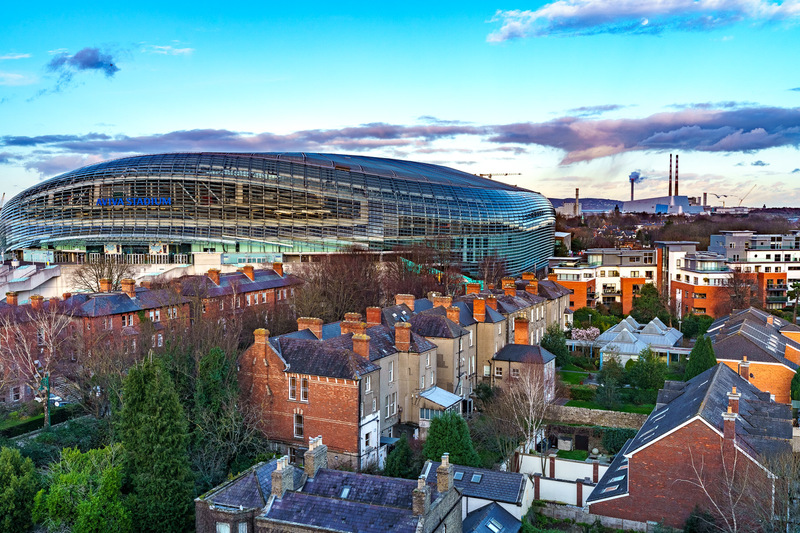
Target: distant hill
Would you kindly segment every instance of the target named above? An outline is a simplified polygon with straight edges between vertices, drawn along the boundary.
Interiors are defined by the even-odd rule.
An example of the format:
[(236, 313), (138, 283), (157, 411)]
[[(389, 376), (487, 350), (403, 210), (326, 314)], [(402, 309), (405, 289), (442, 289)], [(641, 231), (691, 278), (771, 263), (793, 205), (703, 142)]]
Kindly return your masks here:
[[(610, 199), (596, 198), (579, 198), (582, 210), (588, 210), (592, 211), (601, 210), (613, 210), (616, 205), (622, 208), (623, 201)], [(561, 207), (566, 202), (574, 203), (574, 197), (562, 199), (554, 198), (548, 198), (555, 208)]]

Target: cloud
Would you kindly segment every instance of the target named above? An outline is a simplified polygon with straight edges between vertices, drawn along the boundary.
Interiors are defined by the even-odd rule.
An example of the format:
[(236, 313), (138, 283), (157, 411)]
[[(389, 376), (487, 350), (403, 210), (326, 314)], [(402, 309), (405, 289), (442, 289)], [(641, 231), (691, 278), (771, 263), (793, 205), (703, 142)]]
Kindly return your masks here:
[(791, 173), (793, 174), (797, 173), (800, 173), (800, 168), (798, 168), (794, 169)]
[(106, 78), (111, 78), (120, 70), (115, 61), (111, 52), (96, 48), (86, 47), (72, 55), (64, 51), (55, 50), (56, 54), (47, 65), (47, 70), (59, 74), (58, 79), (54, 88), (41, 90), (36, 96), (41, 96), (50, 92), (58, 92), (70, 85), (75, 74), (84, 71), (96, 71), (103, 72)]
[(757, 105), (756, 103), (744, 101), (740, 102), (736, 101), (721, 101), (719, 102), (705, 102), (697, 103), (675, 104), (668, 105), (668, 107), (676, 109), (732, 109), (746, 107), (751, 107)]
[(800, 87), (797, 87), (789, 89), (791, 91), (795, 91), (800, 92)]
[(458, 120), (452, 120), (440, 119), (436, 117), (429, 115), (423, 115), (417, 118), (419, 122), (440, 125), (457, 125), (468, 124), (470, 123)]
[(7, 53), (9, 54), (0, 55), (0, 60), (15, 60), (19, 59), (30, 58), (32, 54), (26, 53)]
[(10, 163), (15, 160), (21, 159), (21, 156), (14, 154), (10, 152), (0, 152), (0, 164), (6, 164)]
[(614, 104), (606, 104), (608, 105), (585, 106), (574, 108), (566, 111), (572, 115), (580, 117), (596, 116), (609, 111), (612, 111), (624, 108), (625, 106)]
[(800, 5), (794, 0), (787, 0), (780, 4), (766, 0), (662, 0), (658, 2), (643, 2), (639, 0), (558, 0), (535, 10), (498, 10), (489, 22), (500, 23), (500, 28), (488, 35), (487, 42), (502, 42), (515, 39), (554, 36), (583, 36), (601, 34), (658, 34), (668, 31), (706, 31), (726, 27), (741, 21), (758, 22), (765, 24), (793, 19), (800, 17)]
[(191, 55), (195, 50), (195, 49), (187, 47), (180, 48), (169, 45), (147, 45), (141, 50), (146, 53), (165, 55)]
[(23, 74), (11, 72), (6, 72), (0, 71), (0, 86), (20, 86), (33, 84), (37, 82), (38, 80), (37, 76), (30, 74)]
[(758, 160), (751, 163), (751, 166), (757, 166), (762, 167), (769, 166), (769, 163), (767, 163), (761, 160)]

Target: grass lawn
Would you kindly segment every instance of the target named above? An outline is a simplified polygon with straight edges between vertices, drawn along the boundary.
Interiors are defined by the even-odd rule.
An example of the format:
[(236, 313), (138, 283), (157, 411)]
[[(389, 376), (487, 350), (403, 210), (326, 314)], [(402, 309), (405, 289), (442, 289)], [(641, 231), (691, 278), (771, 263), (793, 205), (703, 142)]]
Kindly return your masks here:
[(584, 372), (586, 370), (582, 368), (570, 363), (562, 367), (561, 370), (571, 371)]
[(579, 385), (581, 381), (587, 378), (589, 374), (584, 372), (565, 372), (559, 371), (558, 374), (559, 377), (564, 383), (572, 385)]
[[(613, 410), (623, 412), (645, 414), (650, 414), (655, 406), (651, 404), (636, 405), (632, 404), (624, 404)], [(605, 410), (609, 410), (594, 401), (571, 400), (566, 403), (566, 406), (580, 407), (592, 409)]]
[(575, 460), (581, 461), (585, 461), (588, 457), (589, 452), (584, 450), (574, 450), (570, 451), (564, 450), (560, 450), (556, 453), (559, 458)]

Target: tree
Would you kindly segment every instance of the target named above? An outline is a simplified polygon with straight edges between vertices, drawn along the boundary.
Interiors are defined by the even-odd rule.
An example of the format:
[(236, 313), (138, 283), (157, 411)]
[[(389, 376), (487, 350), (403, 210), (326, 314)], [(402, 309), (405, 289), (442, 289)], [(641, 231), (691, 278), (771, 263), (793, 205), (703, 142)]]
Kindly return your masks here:
[(38, 488), (38, 481), (33, 463), (29, 458), (23, 458), (19, 450), (14, 448), (2, 447), (0, 451), (0, 533), (12, 533), (28, 531), (31, 525), (31, 513), (34, 497)]
[(655, 285), (650, 283), (644, 283), (641, 288), (638, 296), (634, 298), (630, 315), (636, 320), (641, 323), (647, 323), (657, 317), (664, 322), (669, 322), (670, 316), (665, 298), (661, 295)]
[(795, 281), (789, 286), (791, 287), (788, 293), (789, 298), (793, 301), (792, 307), (793, 307), (792, 319), (792, 323), (795, 324), (797, 323), (797, 318), (798, 300), (800, 300), (800, 282)]
[(663, 387), (667, 368), (667, 365), (661, 360), (659, 356), (648, 347), (640, 352), (638, 358), (632, 366), (629, 373), (631, 384), (640, 389), (658, 390)]
[(69, 285), (77, 291), (94, 293), (93, 292), (101, 292), (100, 280), (107, 279), (111, 282), (111, 290), (120, 290), (120, 283), (122, 279), (132, 278), (135, 273), (133, 265), (125, 263), (121, 259), (117, 259), (112, 255), (107, 255), (101, 258), (90, 260), (80, 265), (72, 271), (68, 279)]
[(45, 428), (49, 427), (50, 402), (47, 393), (50, 377), (53, 372), (63, 368), (73, 353), (72, 339), (71, 335), (72, 315), (62, 304), (50, 302), (46, 307), (42, 304), (38, 309), (32, 305), (23, 307), (10, 306), (0, 314), (0, 366), (27, 385), (42, 401), (45, 413), (44, 422)]
[(133, 520), (139, 531), (188, 531), (192, 526), (193, 502), (193, 483), (187, 450), (188, 438), (188, 424), (173, 384), (168, 374), (161, 364), (151, 357), (130, 369), (123, 388), (123, 405), (119, 423), (119, 433), (126, 452), (126, 472), (129, 479), (131, 492), (129, 502)]
[(508, 397), (504, 389), (498, 388), (493, 393), (482, 405), (482, 414), (478, 417), (473, 417), (470, 421), (470, 430), (473, 440), (480, 449), (492, 451), (503, 461), (507, 461), (512, 457), (514, 452), (524, 442), (524, 437), (514, 417), (514, 410), (507, 399)]
[(457, 412), (447, 412), (432, 419), (427, 438), (423, 447), (423, 457), (430, 460), (439, 461), (444, 453), (449, 453), (450, 461), (454, 464), (469, 466), (481, 466), (481, 461), (472, 443), (468, 426), (465, 420)]
[(615, 385), (624, 383), (625, 379), (625, 369), (617, 357), (612, 356), (608, 356), (604, 360), (603, 366), (596, 376), (599, 384), (604, 385), (608, 382), (613, 381)]
[(756, 295), (756, 287), (751, 275), (744, 273), (739, 270), (732, 270), (725, 282), (725, 287), (728, 299), (727, 307), (729, 312), (735, 309), (745, 309), (751, 306), (759, 307)]
[(701, 336), (696, 342), (690, 354), (684, 377), (687, 381), (707, 370), (717, 365), (717, 361), (714, 352), (712, 343), (710, 338), (706, 336)]
[(684, 335), (685, 338), (691, 338), (704, 335), (713, 322), (713, 317), (706, 315), (699, 315), (692, 313), (683, 318), (681, 325), (681, 331)]
[(393, 450), (388, 455), (384, 471), (384, 475), (392, 477), (397, 477), (409, 479), (416, 479), (420, 471), (419, 465), (415, 465), (414, 455), (408, 441), (407, 435), (403, 434)]
[(498, 255), (496, 251), (491, 254), (484, 257), (479, 264), (479, 273), (485, 283), (491, 283), (498, 287), (500, 282), (508, 273), (506, 261)]
[(132, 531), (131, 515), (125, 505), (122, 489), (123, 450), (119, 443), (102, 448), (95, 449), (82, 453), (76, 448), (64, 448), (60, 461), (51, 465), (47, 473), (48, 488), (40, 491), (36, 496), (34, 514), (36, 521), (43, 524), (50, 531), (70, 530), (74, 533), (98, 533), (109, 531), (124, 533)]
[(800, 372), (796, 372), (791, 381), (790, 387), (791, 391), (791, 400), (800, 400)]
[[(554, 376), (552, 376), (545, 365), (537, 364), (532, 361), (524, 361), (518, 377), (512, 378), (505, 391), (503, 402), (508, 404), (513, 425), (517, 430), (513, 433), (521, 436), (526, 450), (535, 447), (538, 442), (544, 438), (545, 418), (552, 394)], [(542, 453), (542, 468), (544, 469), (544, 457)]]
[(560, 368), (570, 363), (571, 358), (567, 347), (565, 334), (557, 323), (552, 323), (547, 329), (540, 343), (541, 347), (556, 355), (556, 363)]

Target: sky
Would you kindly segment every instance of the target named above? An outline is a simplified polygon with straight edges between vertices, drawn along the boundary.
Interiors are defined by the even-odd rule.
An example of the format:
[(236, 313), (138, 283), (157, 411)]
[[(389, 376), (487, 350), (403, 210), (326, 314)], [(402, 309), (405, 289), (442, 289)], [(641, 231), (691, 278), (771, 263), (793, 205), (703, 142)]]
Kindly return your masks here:
[(636, 198), (667, 195), (670, 153), (680, 155), (680, 192), (695, 197), (707, 191), (711, 205), (800, 206), (800, 1), (732, 0), (586, 0), (475, 2), (297, 2), (145, 2), (83, 2), (67, 7), (63, 2), (5, 3), (0, 24), (0, 191), (8, 198), (41, 181), (85, 165), (134, 154), (185, 151), (295, 151), (349, 153), (436, 163), (538, 191), (552, 198), (572, 197), (579, 186), (582, 197), (629, 199), (629, 174), (639, 172)]

